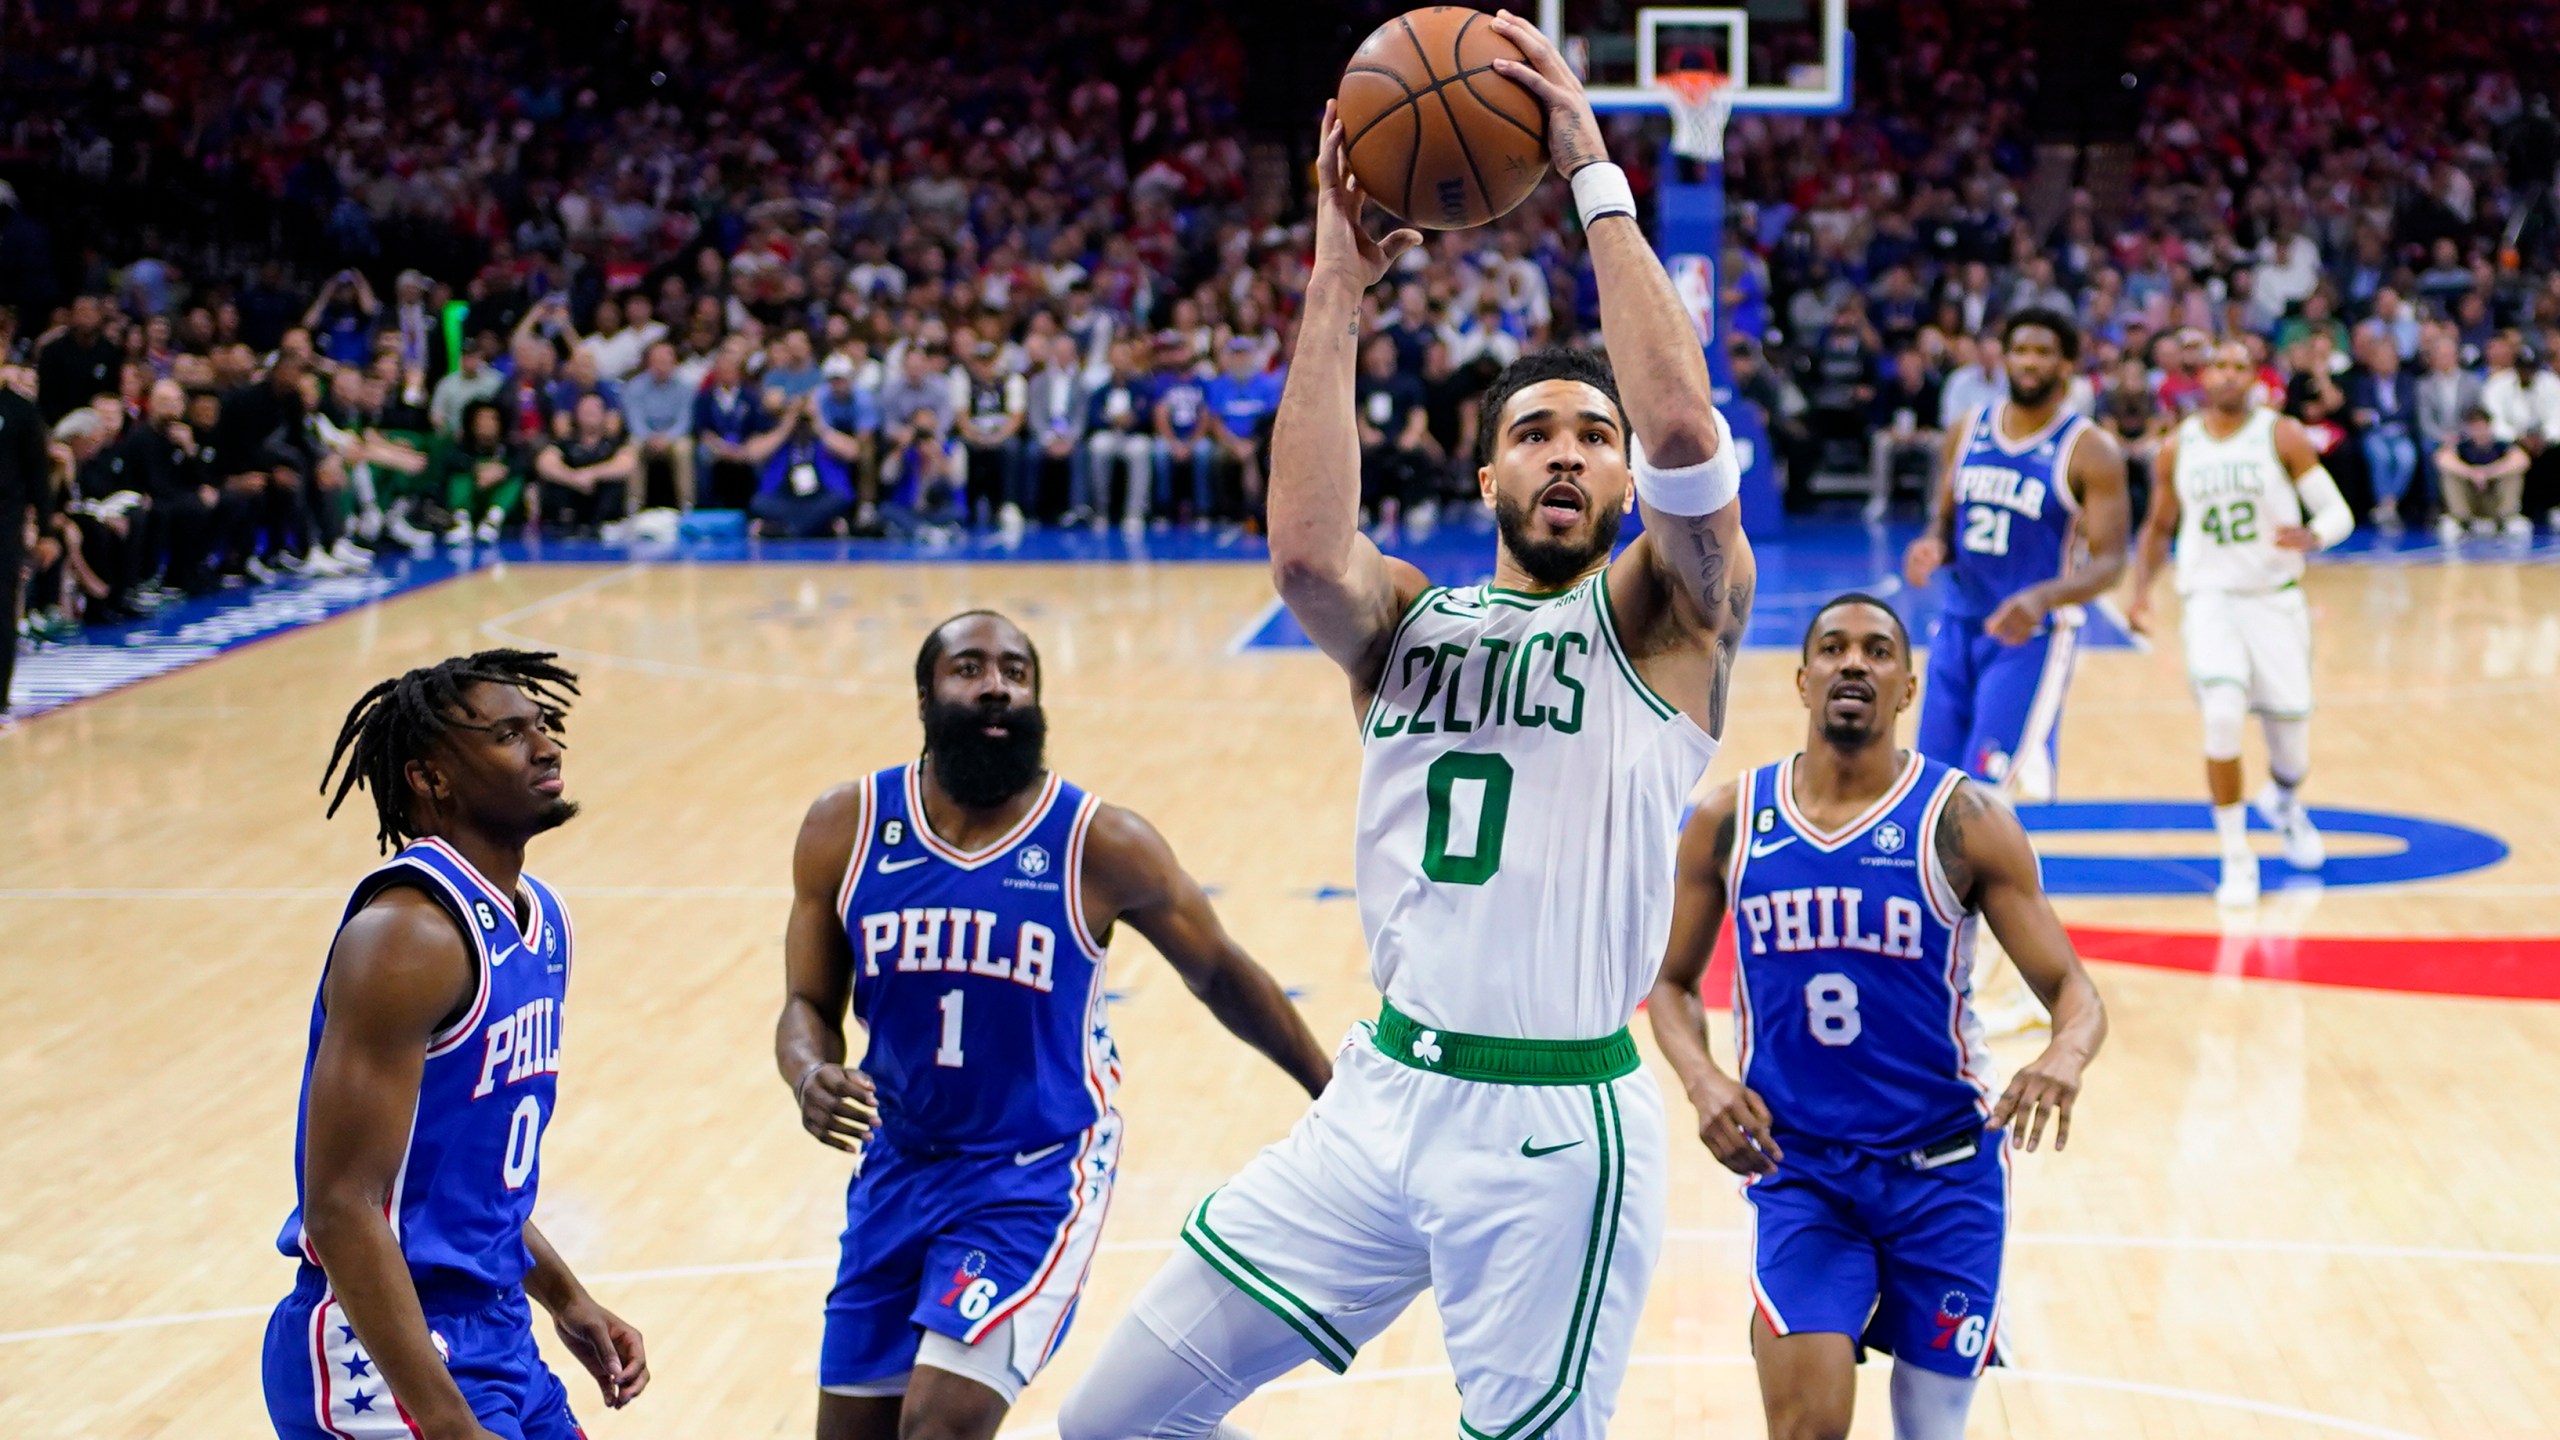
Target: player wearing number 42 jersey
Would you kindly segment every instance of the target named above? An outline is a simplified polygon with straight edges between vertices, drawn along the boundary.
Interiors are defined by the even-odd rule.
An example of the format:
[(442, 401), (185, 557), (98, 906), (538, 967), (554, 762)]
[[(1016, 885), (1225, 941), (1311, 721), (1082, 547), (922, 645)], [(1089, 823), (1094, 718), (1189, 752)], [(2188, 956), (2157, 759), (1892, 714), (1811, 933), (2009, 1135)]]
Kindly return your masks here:
[(2112, 438), (2063, 404), (2080, 337), (2070, 318), (2057, 312), (2026, 308), (2007, 317), (2008, 398), (1976, 412), (1952, 430), (1928, 529), (1905, 553), (1905, 579), (1916, 589), (1943, 568), (1947, 580), (1930, 640), (1930, 661), (1915, 747), (1920, 753), (2032, 800), (2050, 800), (2055, 792), (2060, 722), (2085, 604), (2106, 592), (2122, 573), (2129, 520), (2123, 459)]
[[(1722, 1165), (1741, 1175), (1751, 1212), (1752, 1343), (1771, 1435), (1848, 1434), (1860, 1345), (1893, 1353), (1892, 1402), (1896, 1440), (1961, 1440), (1975, 1379), (1998, 1355), (2011, 1135), (2033, 1151), (2049, 1117), (2061, 1149), (2083, 1071), (2104, 1039), (2104, 1011), (2041, 889), (2036, 859), (2014, 814), (1964, 773), (1897, 746), (1895, 729), (1915, 687), (1902, 622), (1878, 599), (1851, 594), (1826, 604), (1807, 629), (1797, 681), (1810, 715), (1804, 751), (1716, 791), (1686, 824), (1671, 937), (1648, 1011), (1657, 1040), (1699, 1113), (1699, 1134)], [(2053, 1016), (2053, 1039), (1994, 1104), (1968, 985), (1976, 926), (1985, 919)], [(1726, 916), (1734, 918), (1737, 965), (1733, 994), (1739, 1076), (1727, 1076), (1710, 1060), (1698, 988)]]
[[(1120, 1067), (1103, 1011), (1104, 948), (1122, 918), (1153, 943), (1214, 1015), (1314, 1094), (1324, 1090), (1332, 1066), (1276, 983), (1227, 936), (1201, 890), (1146, 821), (1086, 794), (1046, 771), (1038, 654), (1005, 618), (982, 610), (957, 616), (928, 635), (915, 669), (926, 743), (922, 758), (828, 792), (811, 808), (794, 856), (795, 900), (786, 943), (788, 998), (777, 1030), (777, 1062), (811, 1133), (839, 1149), (860, 1149), (819, 1361), (818, 1440), (987, 1439), (1066, 1333), (1098, 1242), (1120, 1152), (1121, 1119), (1111, 1103)], [(843, 1020), (849, 1003), (868, 1039), (858, 1067), (849, 1065)]]
[[(1605, 1434), (1663, 1234), (1665, 1145), (1660, 1098), (1625, 1027), (1660, 965), (1681, 807), (1714, 754), (1755, 571), (1735, 500), (1740, 471), (1689, 316), (1636, 221), (1627, 179), (1601, 156), (1599, 127), (1564, 57), (1534, 25), (1499, 15), (1491, 26), (1530, 58), (1495, 66), (1542, 98), (1556, 167), (1570, 176), (1588, 240), (1611, 357), (1542, 350), (1507, 366), (1482, 399), (1477, 479), (1500, 533), (1491, 584), (1442, 590), (1358, 530), (1360, 458), (1354, 388), (1361, 295), (1419, 235), (1366, 236), (1342, 127), (1330, 114), (1321, 135), (1315, 261), (1273, 443), (1269, 539), (1277, 589), (1312, 640), (1346, 672), (1363, 751), (1353, 864), (1380, 1010), (1339, 1051), (1333, 1084), (1290, 1132), (1194, 1208), (1174, 1257), (1146, 1286), (1059, 1415), (1062, 1440), (1236, 1436), (1225, 1416), (1254, 1389), (1309, 1360), (1338, 1372), (1427, 1288), (1443, 1323), (1464, 1436), (1596, 1440)], [(1645, 531), (1612, 561), (1621, 515), (1639, 504)]]
[(573, 930), (557, 892), (521, 871), (527, 842), (577, 813), (562, 796), (560, 724), (575, 680), (540, 653), (489, 651), (410, 671), (367, 692), (347, 719), (323, 787), (346, 764), (330, 813), (359, 785), (372, 791), (382, 845), (398, 853), (359, 883), (338, 927), (314, 1004), (296, 1135), (297, 1203), (277, 1242), (301, 1272), (268, 1324), (262, 1367), (271, 1420), (282, 1440), (566, 1440), (581, 1436), (564, 1389), (536, 1352), (527, 1298), (542, 1305), (613, 1408), (638, 1395), (649, 1377), (640, 1334), (595, 1303), (532, 1223), (542, 1140), (552, 1116)]
[(2265, 733), (2271, 779), (2254, 802), (2262, 817), (2282, 836), (2286, 861), (2298, 872), (2316, 871), (2325, 863), (2325, 846), (2298, 793), (2309, 766), (2309, 717), (2312, 707), (2310, 614), (2300, 583), (2307, 552), (2335, 545), (2353, 532), (2353, 515), (2300, 423), (2254, 403), (2255, 372), (2245, 346), (2217, 346), (2201, 373), (2206, 403), (2164, 442), (2137, 558), (2128, 621), (2146, 629), (2153, 581), (2169, 553), (2173, 534), (2187, 667), (2202, 713), (2206, 774), (2223, 861), (2215, 898), (2226, 907), (2252, 906), (2260, 894), (2259, 864), (2247, 841), (2241, 758), (2247, 715), (2258, 713)]

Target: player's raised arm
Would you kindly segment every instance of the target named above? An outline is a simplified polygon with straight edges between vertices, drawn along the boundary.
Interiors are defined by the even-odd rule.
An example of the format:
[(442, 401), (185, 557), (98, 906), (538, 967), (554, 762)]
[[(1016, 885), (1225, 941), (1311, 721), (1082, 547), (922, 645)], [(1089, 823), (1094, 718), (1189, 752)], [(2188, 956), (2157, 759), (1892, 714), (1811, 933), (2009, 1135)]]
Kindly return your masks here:
[(1956, 894), (1980, 914), (2052, 1017), (2052, 1038), (2042, 1053), (2013, 1077), (1990, 1118), (1994, 1128), (2024, 1121), (2023, 1148), (2035, 1151), (2048, 1118), (2054, 1123), (2056, 1150), (2065, 1148), (2082, 1074), (2102, 1044), (2108, 1027), (2103, 1004), (2042, 888), (2038, 861), (2014, 812), (1969, 779), (1959, 786), (1942, 813), (1934, 840), (1941, 866)]
[(1426, 585), (1413, 565), (1386, 557), (1359, 529), (1360, 448), (1355, 395), (1361, 297), (1420, 236), (1406, 228), (1372, 240), (1360, 226), (1363, 193), (1350, 173), (1343, 129), (1329, 102), (1320, 131), (1315, 224), (1315, 255), (1296, 341), (1273, 426), (1267, 508), (1271, 562), (1277, 591), (1311, 640), (1351, 676), (1358, 702), (1365, 705), (1384, 660), (1383, 652), (1402, 610)]
[(2080, 500), (2079, 530), (2087, 548), (2086, 558), (2056, 577), (2010, 596), (1985, 622), (1984, 630), (2014, 645), (2025, 642), (2053, 609), (2090, 602), (2112, 589), (2125, 573), (2128, 532), (2131, 528), (2125, 458), (2115, 438), (2092, 425), (2084, 427), (2073, 449), (2066, 480)]
[(324, 989), (326, 1021), (312, 1060), (306, 1116), (303, 1231), (351, 1325), (403, 1411), (429, 1440), (495, 1440), (478, 1422), (434, 1344), (398, 1238), (387, 1217), (408, 1150), (430, 1039), (463, 1009), (477, 982), (474, 959), (451, 916), (414, 889), (391, 889), (346, 923), (333, 949)]
[(1698, 807), (1684, 827), (1678, 853), (1673, 910), (1665, 956), (1645, 1007), (1654, 1036), (1699, 1115), (1698, 1133), (1718, 1162), (1739, 1175), (1773, 1172), (1784, 1154), (1772, 1134), (1772, 1117), (1761, 1097), (1722, 1071), (1712, 1060), (1705, 1029), (1705, 1009), (1698, 993), (1728, 911), (1727, 875), (1738, 831), (1738, 787), (1726, 783)]
[(1729, 429), (1715, 410), (1707, 365), (1690, 315), (1641, 229), (1623, 173), (1608, 162), (1588, 97), (1552, 41), (1534, 25), (1506, 12), (1494, 21), (1496, 30), (1522, 49), (1530, 64), (1496, 60), (1497, 72), (1531, 90), (1545, 109), (1555, 167), (1573, 185), (1599, 290), (1602, 325), (1621, 401), (1633, 432), (1627, 452), (1646, 529), (1611, 573), (1611, 595), (1623, 641), (1639, 660), (1685, 649), (1707, 658), (1707, 666), (1659, 665), (1646, 675), (1712, 736), (1720, 736), (1731, 666), (1747, 622), (1756, 569), (1737, 505), (1740, 467)]
[(824, 1143), (848, 1152), (867, 1139), (878, 1119), (874, 1087), (867, 1075), (843, 1064), (847, 1051), (843, 1020), (851, 997), (854, 958), (835, 906), (854, 847), (867, 825), (862, 788), (847, 784), (827, 792), (811, 806), (796, 843), (793, 866), (794, 896), (785, 938), (786, 1000), (776, 1027), (776, 1064), (785, 1082), (791, 1085), (803, 1126)]
[(1116, 806), (1101, 805), (1092, 820), (1086, 841), (1084, 882), (1089, 918), (1097, 935), (1114, 919), (1125, 918), (1161, 952), (1193, 993), (1226, 1029), (1267, 1057), (1313, 1095), (1320, 1095), (1331, 1079), (1331, 1059), (1276, 981), (1229, 935), (1199, 884), (1184, 870), (1160, 833), (1142, 817)]
[(2175, 481), (2178, 441), (2174, 430), (2155, 452), (2154, 469), (2146, 517), (2133, 548), (2130, 591), (2126, 611), (2127, 627), (2140, 634), (2148, 629), (2150, 597), (2157, 575), (2169, 560), (2180, 517)]
[(2272, 438), (2278, 457), (2298, 491), (2308, 524), (2278, 530), (2273, 538), (2281, 547), (2307, 552), (2329, 548), (2345, 540), (2354, 530), (2353, 513), (2299, 421), (2288, 416), (2277, 418)]

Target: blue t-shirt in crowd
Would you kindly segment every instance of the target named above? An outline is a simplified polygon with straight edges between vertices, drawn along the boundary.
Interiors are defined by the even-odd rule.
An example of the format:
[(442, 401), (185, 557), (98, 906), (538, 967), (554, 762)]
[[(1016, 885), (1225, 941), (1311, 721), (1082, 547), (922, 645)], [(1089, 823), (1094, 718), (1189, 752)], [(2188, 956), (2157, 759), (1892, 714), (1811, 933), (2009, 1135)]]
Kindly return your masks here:
[(850, 434), (867, 434), (877, 430), (882, 422), (876, 393), (858, 387), (842, 394), (829, 384), (818, 392), (820, 415), (829, 427)]
[(1206, 393), (1200, 381), (1185, 372), (1157, 376), (1153, 389), (1153, 400), (1164, 408), (1173, 435), (1187, 439), (1197, 436), (1203, 428), (1207, 411)]
[(760, 477), (759, 494), (804, 496), (824, 490), (849, 499), (855, 491), (849, 469), (814, 436), (805, 430), (784, 443), (767, 461)]
[(1208, 380), (1204, 388), (1208, 408), (1217, 415), (1229, 434), (1242, 439), (1252, 439), (1277, 407), (1283, 383), (1280, 372), (1268, 371), (1238, 378), (1222, 372)]

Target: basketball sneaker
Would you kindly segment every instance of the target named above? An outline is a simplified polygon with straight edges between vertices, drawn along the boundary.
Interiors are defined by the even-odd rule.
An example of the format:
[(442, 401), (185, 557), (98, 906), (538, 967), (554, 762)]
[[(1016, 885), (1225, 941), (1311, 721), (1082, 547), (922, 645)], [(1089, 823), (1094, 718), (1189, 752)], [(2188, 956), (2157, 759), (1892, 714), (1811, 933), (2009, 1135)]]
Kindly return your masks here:
[(2221, 876), (2214, 893), (2216, 902), (2221, 907), (2233, 909), (2252, 908), (2257, 904), (2260, 892), (2258, 860), (2252, 851), (2225, 852), (2221, 861)]
[(2281, 837), (2286, 861), (2295, 871), (2316, 871), (2325, 864), (2325, 843), (2308, 815), (2307, 807), (2297, 794), (2288, 792), (2271, 782), (2258, 793), (2252, 807)]

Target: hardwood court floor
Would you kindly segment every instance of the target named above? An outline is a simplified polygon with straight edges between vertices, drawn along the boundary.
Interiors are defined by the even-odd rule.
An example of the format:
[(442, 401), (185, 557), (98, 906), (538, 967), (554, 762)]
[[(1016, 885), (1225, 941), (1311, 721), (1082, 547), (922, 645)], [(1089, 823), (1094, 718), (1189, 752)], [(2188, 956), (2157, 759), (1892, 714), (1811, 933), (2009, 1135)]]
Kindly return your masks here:
[[(372, 860), (369, 815), (324, 824), (313, 786), (347, 703), (375, 677), (499, 641), (561, 649), (585, 675), (568, 777), (587, 814), (533, 852), (576, 909), (582, 948), (540, 1219), (603, 1299), (647, 1331), (657, 1384), (629, 1413), (581, 1408), (596, 1440), (806, 1436), (814, 1404), (814, 1352), (847, 1166), (804, 1135), (769, 1059), (790, 842), (804, 804), (826, 784), (915, 751), (911, 654), (928, 623), (967, 604), (1011, 610), (1046, 651), (1054, 760), (1067, 775), (1156, 819), (1245, 940), (1331, 1036), (1373, 1009), (1353, 905), (1314, 892), (1347, 882), (1357, 752), (1341, 682), (1313, 652), (1229, 654), (1227, 641), (1269, 596), (1256, 567), (514, 567), (449, 583), (0, 734), (0, 801), (16, 842), (0, 856), (0, 1086), (12, 1114), (0, 1150), (0, 1434), (16, 1440), (264, 1435), (256, 1361), (264, 1314), (290, 1280), (269, 1242), (288, 1204), (292, 1100), (313, 979), (345, 888)], [(2019, 1365), (1985, 1387), (1976, 1437), (2518, 1437), (2559, 1435), (2560, 1006), (2294, 986), (2098, 964), (2116, 1033), (2090, 1082), (2073, 1151), (2020, 1158), (2010, 1330)], [(2426, 887), (2335, 893), (2266, 923), (2348, 935), (2546, 935), (2560, 883), (2560, 784), (2549, 761), (2560, 660), (2560, 568), (2320, 568), (2311, 580), (2321, 634), (2317, 794), (2323, 802), (2459, 818), (2514, 845), (2506, 865)], [(1302, 1102), (1279, 1076), (1217, 1030), (1143, 943), (1125, 934), (1112, 960), (1130, 1137), (1118, 1200), (1076, 1333), (1007, 1430), (1036, 1436), (1199, 1196), (1292, 1122)], [(1634, 1437), (1757, 1435), (1736, 1194), (1686, 1130), (1674, 1096), (1673, 1226), (1614, 1433)], [(2173, 651), (2088, 655), (2068, 715), (2065, 787), (2074, 798), (2194, 796), (2195, 723)], [(1306, 1368), (1238, 1414), (1265, 1439), (1448, 1435), (1457, 1411), (1428, 1306), (1419, 1306), (1339, 1381)], [(1748, 652), (1719, 777), (1792, 748), (1802, 728), (1784, 651)], [(2084, 923), (2210, 931), (2204, 900), (2069, 903)], [(1868, 1367), (1858, 1435), (1887, 1435), (1879, 1366)]]

